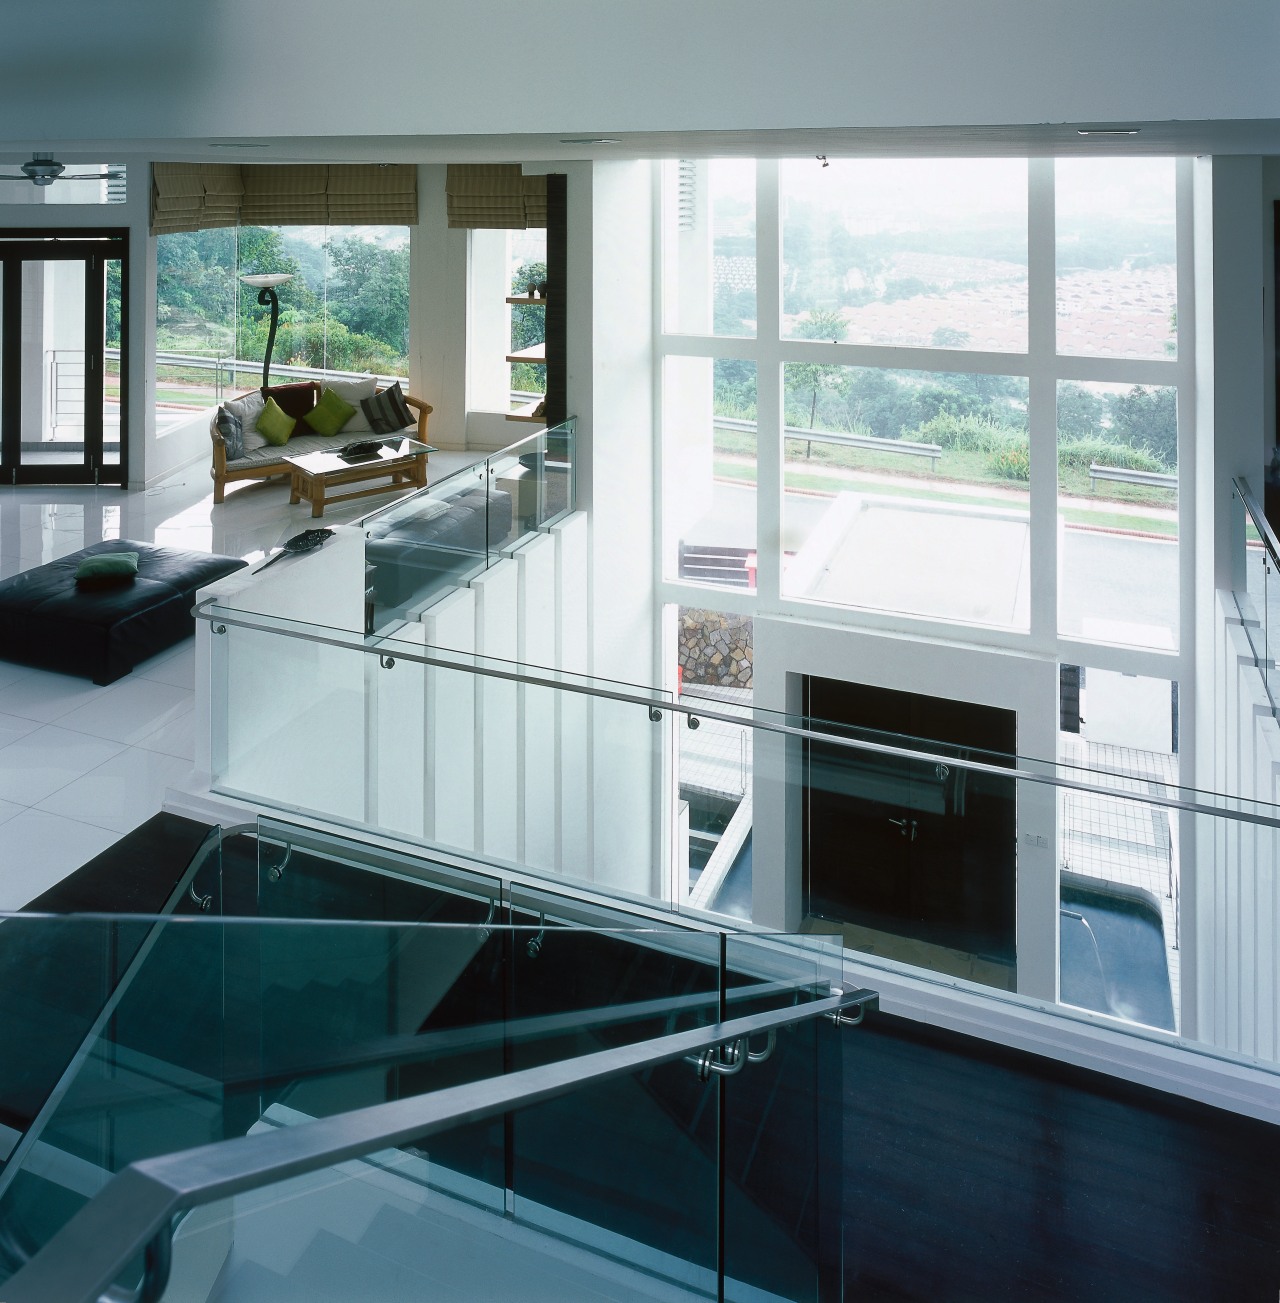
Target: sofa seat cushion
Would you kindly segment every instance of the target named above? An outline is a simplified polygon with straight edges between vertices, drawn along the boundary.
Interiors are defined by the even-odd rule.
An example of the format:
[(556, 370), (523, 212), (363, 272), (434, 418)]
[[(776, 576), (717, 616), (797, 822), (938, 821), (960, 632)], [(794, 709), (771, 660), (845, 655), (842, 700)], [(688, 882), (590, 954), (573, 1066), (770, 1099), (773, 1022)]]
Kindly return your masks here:
[[(105, 685), (125, 675), (136, 665), (190, 635), (195, 628), (191, 610), (197, 589), (245, 566), (241, 558), (190, 552), (121, 539), (97, 544), (0, 582), (0, 658), (88, 678)], [(90, 590), (76, 584), (75, 573), (85, 558), (116, 552), (136, 552), (139, 572), (131, 583)]]
[[(512, 499), (505, 491), (476, 489), (448, 500), (425, 500), (423, 513), (385, 525), (371, 524), (366, 545), (366, 560), (372, 569), (369, 592), (374, 606), (386, 610), (403, 610), (426, 600), (447, 587), (462, 583), (484, 566), (491, 550), (505, 542), (512, 525)], [(433, 509), (443, 501), (447, 508), (441, 513)]]
[[(365, 440), (370, 437), (369, 431), (351, 432), (345, 427), (337, 436), (324, 436), (312, 433), (294, 435), (281, 448), (266, 444), (250, 449), (247, 435), (245, 456), (233, 460), (227, 459), (227, 471), (250, 467), (259, 467), (277, 464), (283, 467), (285, 456), (297, 456), (316, 451), (339, 452), (349, 443)], [(403, 429), (399, 434), (413, 437), (416, 433), (416, 426)]]

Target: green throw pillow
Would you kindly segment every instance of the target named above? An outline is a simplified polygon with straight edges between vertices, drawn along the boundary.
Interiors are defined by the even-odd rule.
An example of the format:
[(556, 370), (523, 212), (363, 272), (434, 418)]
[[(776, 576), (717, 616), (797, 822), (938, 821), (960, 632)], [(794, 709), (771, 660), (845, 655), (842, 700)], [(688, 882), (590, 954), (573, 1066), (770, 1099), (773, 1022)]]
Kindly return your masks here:
[(269, 398), (257, 420), (257, 430), (271, 446), (282, 447), (287, 443), (297, 423), (295, 419), (284, 412), (277, 404), (274, 398)]
[(134, 579), (138, 572), (139, 554), (133, 550), (94, 554), (85, 558), (79, 563), (75, 572), (76, 583), (87, 587), (106, 586), (123, 583)]
[(315, 407), (303, 416), (302, 420), (315, 432), (324, 436), (336, 435), (355, 413), (356, 409), (345, 401), (331, 389), (326, 387)]

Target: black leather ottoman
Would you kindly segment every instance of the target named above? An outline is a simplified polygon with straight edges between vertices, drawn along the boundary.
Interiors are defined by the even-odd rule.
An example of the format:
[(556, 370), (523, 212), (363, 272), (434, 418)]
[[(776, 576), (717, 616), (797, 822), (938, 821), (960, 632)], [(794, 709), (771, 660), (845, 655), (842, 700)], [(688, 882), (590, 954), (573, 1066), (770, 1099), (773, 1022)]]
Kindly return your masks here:
[[(129, 673), (134, 666), (192, 634), (195, 625), (191, 611), (197, 589), (248, 564), (239, 558), (190, 552), (123, 540), (98, 543), (54, 562), (28, 570), (0, 583), (0, 658), (91, 679), (95, 684), (106, 685)], [(85, 589), (77, 587), (74, 576), (79, 563), (87, 556), (118, 551), (137, 551), (140, 560), (136, 579), (111, 588)]]

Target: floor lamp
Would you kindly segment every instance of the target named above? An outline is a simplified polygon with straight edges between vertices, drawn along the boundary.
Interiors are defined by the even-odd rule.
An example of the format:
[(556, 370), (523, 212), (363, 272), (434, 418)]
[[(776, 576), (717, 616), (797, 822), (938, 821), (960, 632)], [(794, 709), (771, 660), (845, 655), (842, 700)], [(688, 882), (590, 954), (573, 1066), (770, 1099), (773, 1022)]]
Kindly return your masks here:
[(257, 302), (260, 306), (269, 307), (271, 312), (269, 331), (264, 360), (261, 386), (264, 396), (269, 383), (269, 370), (278, 326), (279, 304), (276, 287), (292, 279), (292, 273), (274, 273), (272, 274), (243, 274), (240, 278), (243, 283), (259, 290)]

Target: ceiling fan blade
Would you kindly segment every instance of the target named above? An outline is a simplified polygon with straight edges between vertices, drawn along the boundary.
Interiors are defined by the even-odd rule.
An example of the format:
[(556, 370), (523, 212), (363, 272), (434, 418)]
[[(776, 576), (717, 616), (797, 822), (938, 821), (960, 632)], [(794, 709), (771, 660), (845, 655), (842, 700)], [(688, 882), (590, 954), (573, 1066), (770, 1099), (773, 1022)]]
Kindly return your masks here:
[(124, 173), (120, 171), (107, 171), (109, 172), (74, 174), (64, 173), (56, 179), (62, 181), (111, 180), (123, 178)]
[(30, 183), (30, 178), (19, 174), (0, 174), (0, 180), (5, 181), (11, 180), (18, 181), (25, 181)]

